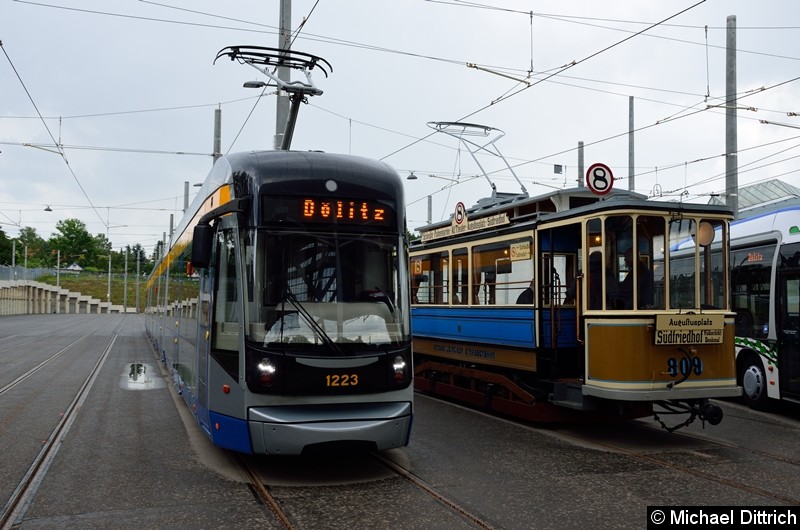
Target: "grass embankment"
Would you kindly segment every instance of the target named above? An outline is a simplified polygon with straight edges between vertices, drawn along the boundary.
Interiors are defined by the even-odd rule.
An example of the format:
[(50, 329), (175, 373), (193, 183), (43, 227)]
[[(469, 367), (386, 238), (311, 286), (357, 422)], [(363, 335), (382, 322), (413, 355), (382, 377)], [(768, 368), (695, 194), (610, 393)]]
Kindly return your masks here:
[[(107, 275), (85, 272), (77, 275), (61, 274), (59, 283), (60, 287), (75, 293), (79, 293), (104, 302), (108, 301), (108, 290), (109, 284)], [(110, 300), (113, 305), (123, 305), (125, 298), (125, 280), (123, 275), (112, 275), (110, 288)], [(136, 277), (129, 275), (127, 281), (127, 307), (136, 307)], [(140, 293), (139, 298), (140, 311), (145, 299), (145, 284), (144, 279), (140, 279), (139, 286)], [(57, 280), (55, 276), (44, 276), (36, 280), (51, 285), (57, 285)]]

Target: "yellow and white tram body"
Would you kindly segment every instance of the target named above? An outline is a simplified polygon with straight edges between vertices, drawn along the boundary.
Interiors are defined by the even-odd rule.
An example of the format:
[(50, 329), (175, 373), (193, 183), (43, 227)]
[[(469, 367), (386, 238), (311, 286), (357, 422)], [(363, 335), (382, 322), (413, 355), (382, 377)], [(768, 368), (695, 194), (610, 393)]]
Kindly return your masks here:
[(722, 411), (708, 399), (739, 396), (734, 359), (734, 313), (730, 310), (727, 253), (711, 249), (728, 249), (729, 210), (723, 207), (650, 201), (619, 194), (604, 200), (586, 200), (586, 192), (576, 192), (571, 204), (568, 192), (554, 198), (520, 198), (468, 211), (460, 205), (451, 221), (422, 228), (421, 239), (411, 247), (412, 315), (417, 388), (531, 420), (568, 421), (651, 415), (655, 403), (659, 414), (690, 413), (683, 426), (697, 417), (717, 424)]

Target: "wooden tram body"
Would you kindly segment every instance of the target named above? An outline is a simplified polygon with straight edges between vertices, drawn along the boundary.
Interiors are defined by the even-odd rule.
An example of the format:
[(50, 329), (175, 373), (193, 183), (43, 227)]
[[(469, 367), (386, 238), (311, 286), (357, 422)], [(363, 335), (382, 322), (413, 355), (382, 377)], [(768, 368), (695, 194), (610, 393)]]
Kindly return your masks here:
[(516, 197), (484, 202), (467, 211), (461, 204), (450, 221), (422, 228), (420, 240), (411, 247), (412, 313), (416, 388), (533, 421), (595, 421), (646, 416), (654, 412), (690, 414), (682, 426), (698, 417), (714, 424), (721, 419), (721, 410), (708, 400), (739, 395), (734, 358), (734, 314), (729, 308), (727, 252), (712, 253), (712, 248), (728, 250), (728, 224), (732, 216), (725, 207), (649, 201), (635, 195), (613, 192), (601, 201), (581, 188), (536, 198)]

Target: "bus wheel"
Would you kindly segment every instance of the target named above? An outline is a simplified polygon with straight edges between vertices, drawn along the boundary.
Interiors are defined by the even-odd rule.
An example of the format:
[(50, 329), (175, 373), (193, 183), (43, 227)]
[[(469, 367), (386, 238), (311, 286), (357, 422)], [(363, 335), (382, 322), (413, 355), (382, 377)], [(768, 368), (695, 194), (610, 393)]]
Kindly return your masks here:
[(765, 373), (760, 359), (756, 356), (750, 355), (746, 360), (742, 368), (740, 375), (740, 380), (743, 390), (743, 398), (746, 404), (751, 408), (755, 410), (766, 410), (768, 407), (767, 384)]

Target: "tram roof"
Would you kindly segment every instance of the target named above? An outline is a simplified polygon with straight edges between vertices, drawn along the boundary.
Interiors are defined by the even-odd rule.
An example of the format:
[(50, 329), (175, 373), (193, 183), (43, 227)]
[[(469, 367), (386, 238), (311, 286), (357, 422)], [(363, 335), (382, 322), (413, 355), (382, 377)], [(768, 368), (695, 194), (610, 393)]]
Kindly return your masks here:
[(667, 201), (632, 199), (620, 196), (609, 200), (604, 200), (576, 208), (550, 214), (545, 217), (540, 217), (540, 222), (548, 222), (580, 215), (599, 213), (609, 210), (637, 210), (700, 214), (726, 215), (733, 217), (732, 209), (725, 205), (713, 205), (697, 203), (689, 203), (673, 201)]
[[(472, 220), (505, 213), (516, 223), (537, 219), (541, 222), (561, 219), (586, 213), (599, 212), (610, 209), (634, 209), (680, 211), (695, 213), (702, 212), (732, 215), (732, 210), (725, 205), (715, 205), (652, 200), (643, 194), (625, 190), (613, 190), (604, 197), (600, 197), (584, 187), (559, 190), (532, 197), (510, 194), (480, 199), (476, 204), (466, 210), (467, 216)], [(422, 233), (450, 226), (453, 218), (452, 214), (447, 220), (420, 227), (418, 231)]]
[[(384, 162), (353, 155), (328, 153), (319, 151), (293, 151), (267, 150), (236, 153), (224, 157), (230, 165), (230, 171), (234, 174), (243, 173), (255, 179), (260, 184), (278, 183), (288, 177), (296, 181), (308, 180), (311, 187), (315, 181), (323, 190), (327, 181), (332, 179), (341, 182), (365, 185), (378, 191), (399, 197), (403, 196), (402, 181), (393, 168)], [(305, 192), (314, 192), (314, 189), (303, 188)]]

